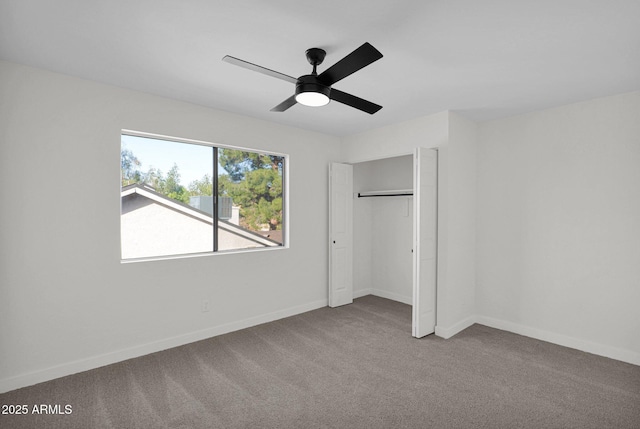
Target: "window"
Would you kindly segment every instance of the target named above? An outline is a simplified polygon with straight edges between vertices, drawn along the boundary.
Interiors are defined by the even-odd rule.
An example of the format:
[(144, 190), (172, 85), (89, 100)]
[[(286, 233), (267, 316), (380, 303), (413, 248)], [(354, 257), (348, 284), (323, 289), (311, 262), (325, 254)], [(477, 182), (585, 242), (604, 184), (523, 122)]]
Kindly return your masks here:
[(285, 191), (286, 155), (252, 151), (243, 148), (221, 147), (199, 142), (128, 132), (123, 132), (121, 139), (121, 244), (122, 260), (203, 253), (284, 247), (286, 228)]

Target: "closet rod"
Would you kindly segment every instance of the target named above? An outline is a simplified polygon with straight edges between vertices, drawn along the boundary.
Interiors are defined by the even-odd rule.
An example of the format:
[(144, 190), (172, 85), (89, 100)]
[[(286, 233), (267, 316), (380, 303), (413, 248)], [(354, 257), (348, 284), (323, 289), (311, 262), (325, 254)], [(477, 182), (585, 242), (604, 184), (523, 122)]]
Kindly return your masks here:
[(412, 196), (414, 192), (410, 191), (399, 191), (395, 193), (363, 193), (365, 194), (358, 193), (358, 198), (371, 197), (380, 197), (401, 196)]

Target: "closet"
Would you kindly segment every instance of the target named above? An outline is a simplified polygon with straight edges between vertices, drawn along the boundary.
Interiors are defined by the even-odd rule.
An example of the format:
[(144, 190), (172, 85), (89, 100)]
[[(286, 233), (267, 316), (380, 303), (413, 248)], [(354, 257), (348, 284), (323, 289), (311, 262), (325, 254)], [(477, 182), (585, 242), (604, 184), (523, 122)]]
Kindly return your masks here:
[(412, 305), (412, 335), (419, 338), (434, 332), (436, 320), (437, 194), (437, 151), (433, 149), (416, 148), (414, 154), (350, 164), (332, 163), (330, 167), (329, 194), (329, 236), (330, 244), (329, 267), (329, 306), (334, 307), (351, 303), (355, 297), (371, 294)]
[(371, 294), (412, 305), (413, 281), (412, 277), (413, 217), (413, 155), (403, 156), (353, 164), (353, 293), (355, 297)]

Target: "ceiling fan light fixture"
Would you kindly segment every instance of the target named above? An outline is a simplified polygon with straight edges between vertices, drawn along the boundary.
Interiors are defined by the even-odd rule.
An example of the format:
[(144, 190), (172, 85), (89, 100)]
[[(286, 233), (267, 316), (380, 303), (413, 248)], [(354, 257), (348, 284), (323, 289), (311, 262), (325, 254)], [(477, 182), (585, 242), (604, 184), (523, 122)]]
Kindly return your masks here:
[(330, 99), (329, 97), (330, 91), (330, 87), (321, 84), (316, 81), (315, 76), (308, 75), (310, 76), (302, 76), (296, 86), (295, 96), (296, 102), (307, 106), (316, 107), (323, 106), (329, 103)]
[(297, 94), (295, 98), (297, 102), (306, 106), (314, 107), (318, 107), (323, 106), (329, 103), (329, 97), (321, 93), (315, 92), (304, 92)]

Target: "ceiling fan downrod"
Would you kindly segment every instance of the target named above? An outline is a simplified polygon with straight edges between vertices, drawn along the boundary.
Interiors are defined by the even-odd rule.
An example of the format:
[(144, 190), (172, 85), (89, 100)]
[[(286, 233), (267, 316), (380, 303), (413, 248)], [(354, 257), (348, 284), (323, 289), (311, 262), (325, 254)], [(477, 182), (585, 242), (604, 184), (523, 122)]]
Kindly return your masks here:
[(306, 51), (306, 57), (308, 61), (313, 67), (312, 75), (317, 75), (316, 67), (322, 63), (326, 55), (326, 51), (322, 49), (318, 48), (311, 48)]

